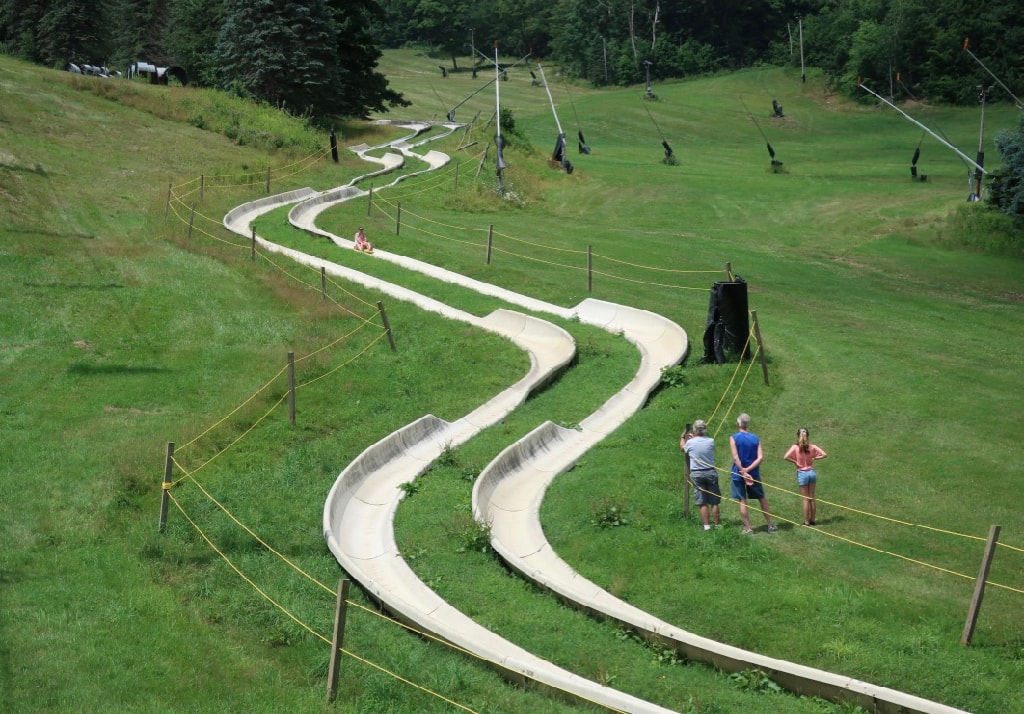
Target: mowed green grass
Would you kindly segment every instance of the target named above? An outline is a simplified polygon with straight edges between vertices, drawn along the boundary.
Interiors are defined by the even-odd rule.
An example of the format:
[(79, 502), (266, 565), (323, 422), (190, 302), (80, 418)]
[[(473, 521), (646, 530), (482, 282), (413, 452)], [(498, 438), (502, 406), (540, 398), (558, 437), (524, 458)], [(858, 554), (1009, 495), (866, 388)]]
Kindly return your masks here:
[[(853, 106), (781, 70), (763, 70), (661, 86), (649, 118), (636, 90), (562, 92), (547, 68), (564, 128), (576, 131), (570, 96), (594, 152), (569, 177), (545, 167), (555, 132), (546, 94), (517, 71), (500, 88), (535, 153), (510, 150), (507, 179), (526, 205), (494, 204), (490, 168), (470, 187), (480, 144), (460, 152), (460, 192), (450, 171), (404, 183), (380, 197), (404, 205), (400, 238), (387, 214), (354, 205), (330, 210), (321, 223), (344, 235), (365, 221), (378, 244), (569, 306), (588, 295), (581, 265), (588, 244), (600, 256), (689, 273), (656, 273), (597, 258), (594, 296), (643, 306), (679, 320), (693, 340), (684, 386), (661, 391), (645, 411), (551, 487), (543, 516), (550, 539), (574, 566), (614, 592), (695, 632), (979, 711), (1019, 711), (1020, 595), (990, 588), (973, 648), (957, 645), (972, 583), (843, 541), (785, 528), (776, 540), (741, 541), (734, 509), (725, 508), (730, 528), (709, 541), (681, 519), (680, 424), (714, 414), (721, 445), (739, 408), (750, 411), (770, 453), (770, 482), (793, 489), (780, 457), (797, 425), (806, 425), (832, 456), (823, 465), (820, 498), (893, 518), (982, 536), (997, 522), (1013, 545), (1018, 485), (1013, 477), (1020, 355), (1020, 262), (947, 248), (947, 214), (962, 205), (967, 186), (960, 161), (926, 144), (921, 165), (930, 182), (911, 184), (907, 165), (921, 132), (892, 113)], [(164, 441), (185, 442), (225, 415), (279, 369), (285, 350), (304, 353), (352, 328), (352, 321), (248, 258), (248, 247), (185, 239), (183, 223), (162, 220), (166, 183), (290, 163), (293, 157), (266, 155), (63, 88), (53, 73), (5, 64), (3, 123), (13, 158), (4, 157), (5, 230), (5, 413), (11, 454), (3, 499), (5, 538), (14, 544), (4, 560), (4, 698), (15, 709), (321, 709), (327, 647), (254, 594), (173, 511), (167, 535), (154, 534)], [(331, 587), (340, 574), (319, 536), (321, 502), (335, 474), (366, 445), (426, 412), (453, 418), (521, 373), (522, 357), (480, 336), (389, 303), (401, 348), (395, 357), (380, 349), (324, 391), (303, 389), (298, 431), (274, 421), (203, 473), (234, 510)], [(482, 621), (576, 670), (682, 709), (691, 701), (752, 711), (816, 711), (815, 703), (743, 692), (705, 668), (666, 665), (613, 628), (580, 618), (510, 577), (489, 556), (456, 553), (470, 485), (465, 475), (545, 418), (571, 425), (629, 378), (631, 349), (570, 325), (582, 345), (580, 367), (498, 429), (469, 445), (399, 508), (399, 542), (428, 582)], [(479, 710), (551, 710), (568, 705), (504, 686), (496, 676), (396, 629), (352, 620), (352, 648)], [(741, 388), (730, 384), (731, 368), (697, 366), (710, 280), (720, 280), (726, 260), (749, 282), (771, 360), (772, 387), (762, 386), (757, 368)], [(843, 538), (975, 575), (982, 544), (912, 529), (822, 504), (822, 524)], [(182, 496), (219, 543), (320, 632), (329, 632), (333, 596), (293, 575), (188, 489)], [(428, 59), (402, 51), (386, 56), (385, 72), (416, 104), (399, 114), (420, 120), (479, 87), (464, 75), (430, 79)], [(449, 706), (346, 663), (344, 710), (445, 711)], [(348, 251), (337, 256), (484, 314), (495, 304), (364, 260)], [(343, 184), (364, 169), (344, 150), (340, 166), (322, 165), (278, 189)], [(604, 531), (592, 527), (593, 506), (606, 498), (628, 505), (632, 524)], [(976, 142), (976, 111), (935, 112), (948, 135)], [(193, 450), (193, 466), (244, 429), (264, 402)], [(293, 234), (276, 215), (259, 225), (260, 233), (322, 252), (325, 243)], [(1019, 587), (1019, 554), (1002, 549), (990, 578)], [(257, 191), (208, 194), (205, 212), (215, 219)], [(485, 92), (458, 111), (460, 119), (493, 111), (493, 94)], [(497, 253), (487, 267), (481, 245), (491, 223), (497, 246), (538, 260)], [(799, 501), (772, 490), (774, 511), (798, 521)], [(759, 125), (785, 163), (786, 173), (771, 175)], [(344, 143), (377, 143), (388, 134), (352, 126)], [(678, 167), (660, 164), (662, 131), (681, 158)], [(379, 297), (358, 292), (343, 302), (360, 315)], [(1016, 113), (992, 108), (989, 129), (1016, 124)], [(786, 122), (767, 118), (774, 97), (787, 108)], [(347, 343), (337, 362), (360, 349)], [(146, 664), (155, 648), (161, 667)]]
[[(717, 271), (728, 261), (750, 284), (751, 307), (758, 311), (771, 364), (772, 387), (765, 388), (757, 368), (740, 389), (728, 387), (732, 369), (698, 366), (708, 294), (681, 289), (721, 278), (607, 270), (649, 284), (621, 284), (597, 275), (593, 296), (639, 305), (674, 317), (690, 331), (694, 352), (687, 387), (658, 394), (647, 411), (554, 484), (545, 501), (544, 523), (557, 549), (585, 574), (673, 622), (745, 646), (984, 712), (1016, 707), (1014, 677), (1020, 674), (1019, 592), (990, 587), (973, 649), (958, 643), (989, 525), (1002, 524), (1005, 544), (1021, 545), (1010, 533), (1020, 522), (1012, 492), (1020, 363), (1020, 260), (955, 249), (949, 217), (963, 209), (969, 185), (960, 159), (891, 110), (859, 106), (829, 94), (818, 80), (802, 86), (790, 72), (769, 69), (659, 86), (649, 121), (638, 92), (598, 92), (571, 86), (575, 115), (552, 81), (561, 122), (572, 138), (576, 114), (594, 154), (570, 156), (577, 168), (572, 177), (545, 169), (546, 138), (555, 136), (548, 98), (522, 74), (501, 85), (502, 96), (537, 149), (533, 156), (509, 152), (508, 183), (529, 188), (525, 208), (446, 210), (452, 199), (400, 183), (386, 215), (375, 213), (382, 243), (514, 288), (528, 271), (534, 291), (567, 306), (587, 295), (577, 273), (499, 254), (485, 267), (482, 249), (446, 237), (483, 241), (482, 225), (520, 240), (575, 251), (591, 244), (595, 253), (661, 268)], [(771, 499), (787, 537), (730, 558), (707, 543), (692, 544), (680, 530), (681, 482), (676, 440), (682, 423), (715, 414), (721, 452), (739, 410), (750, 411), (767, 447)], [(799, 531), (800, 505), (790, 468), (780, 457), (801, 424), (833, 455), (822, 467), (822, 513), (835, 537)], [(969, 153), (977, 137), (977, 110), (910, 110)], [(633, 527), (594, 532), (590, 507), (610, 498), (630, 505), (636, 514)], [(1002, 548), (990, 579), (1019, 590), (1020, 552)], [(450, 92), (450, 79), (395, 84), (432, 107), (429, 89)], [(567, 264), (565, 255), (495, 239), (495, 244), (529, 257)], [(1017, 111), (999, 105), (986, 121), (988, 134), (1017, 125)], [(908, 160), (920, 141), (927, 182), (910, 182)], [(661, 165), (658, 129), (667, 136), (681, 160), (677, 167)], [(784, 173), (772, 174), (758, 124), (784, 163)], [(391, 55), (397, 77), (411, 76), (418, 57)], [(362, 210), (362, 205), (335, 209), (338, 232)], [(734, 597), (757, 600), (751, 618), (736, 618)], [(787, 119), (766, 117), (775, 96), (785, 105)], [(391, 235), (396, 201), (402, 201), (401, 237)], [(985, 673), (966, 682), (954, 674), (962, 667)], [(967, 540), (904, 522), (976, 537)], [(951, 574), (913, 564), (915, 559), (947, 569)], [(727, 519), (738, 528), (735, 508), (726, 508)]]

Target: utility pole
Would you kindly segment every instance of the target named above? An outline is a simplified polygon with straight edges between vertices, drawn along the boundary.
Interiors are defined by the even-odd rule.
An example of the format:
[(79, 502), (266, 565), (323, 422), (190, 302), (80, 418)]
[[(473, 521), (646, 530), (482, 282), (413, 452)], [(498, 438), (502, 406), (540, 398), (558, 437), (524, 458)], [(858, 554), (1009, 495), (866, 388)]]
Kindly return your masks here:
[(981, 200), (982, 179), (984, 160), (984, 150), (983, 146), (984, 138), (984, 127), (985, 107), (987, 99), (993, 88), (992, 86), (985, 88), (983, 84), (977, 87), (979, 100), (981, 107), (981, 113), (979, 135), (979, 141), (976, 160), (976, 167), (974, 175), (973, 190), (968, 199), (971, 202), (976, 202)]

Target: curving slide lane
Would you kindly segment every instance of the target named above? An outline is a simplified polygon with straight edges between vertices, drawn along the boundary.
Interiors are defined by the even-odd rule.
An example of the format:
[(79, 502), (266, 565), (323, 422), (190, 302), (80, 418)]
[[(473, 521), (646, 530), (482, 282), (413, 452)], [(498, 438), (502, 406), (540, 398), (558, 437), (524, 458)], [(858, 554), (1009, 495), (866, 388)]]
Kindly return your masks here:
[[(379, 249), (373, 256), (446, 281), (466, 286), (523, 308), (601, 327), (633, 342), (641, 353), (641, 364), (633, 380), (573, 430), (547, 422), (504, 450), (482, 473), (473, 487), (473, 516), (491, 526), (493, 547), (514, 570), (582, 607), (622, 622), (655, 641), (681, 650), (688, 658), (708, 662), (728, 672), (757, 667), (794, 692), (856, 703), (879, 712), (917, 712), (953, 714), (959, 710), (886, 688), (725, 645), (682, 630), (624, 602), (578, 574), (551, 549), (540, 524), (539, 510), (545, 491), (555, 477), (571, 468), (581, 455), (639, 410), (660, 381), (661, 368), (677, 364), (685, 357), (689, 345), (680, 326), (652, 312), (590, 299), (569, 310)], [(403, 493), (400, 486), (424, 473), (440, 455), (498, 421), (570, 363), (576, 349), (568, 333), (543, 320), (509, 310), (499, 310), (481, 319), (419, 294), (362, 273), (255, 237), (262, 247), (347, 280), (508, 337), (530, 354), (531, 368), (524, 378), (469, 414), (452, 423), (429, 414), (370, 446), (341, 472), (328, 496), (324, 512), (324, 532), (328, 545), (346, 571), (402, 620), (451, 642), (510, 672), (614, 709), (632, 712), (666, 712), (663, 707), (587, 680), (539, 658), (472, 621), (423, 584), (403, 560), (394, 541), (393, 518)], [(238, 206), (223, 219), (226, 227), (248, 237), (255, 217), (278, 207), (294, 203), (288, 217), (293, 226), (327, 238), (339, 246), (350, 249), (352, 242), (315, 227), (316, 215), (335, 203), (366, 195), (355, 183), (403, 166), (405, 156), (417, 157), (434, 169), (448, 162), (441, 152), (414, 153), (413, 149), (438, 137), (412, 142), (430, 123), (398, 123), (414, 133), (381, 147), (357, 146), (350, 150), (385, 167), (324, 193), (305, 188)], [(380, 159), (368, 156), (368, 151), (393, 148)], [(460, 125), (444, 124), (449, 134)]]

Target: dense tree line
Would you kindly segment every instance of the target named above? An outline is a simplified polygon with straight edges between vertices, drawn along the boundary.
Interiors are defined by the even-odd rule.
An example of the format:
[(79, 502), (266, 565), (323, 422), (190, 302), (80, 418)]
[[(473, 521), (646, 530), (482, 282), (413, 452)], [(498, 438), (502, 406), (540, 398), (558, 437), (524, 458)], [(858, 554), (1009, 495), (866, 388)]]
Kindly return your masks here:
[(968, 37), (973, 50), (1004, 83), (1024, 90), (1024, 16), (1015, 0), (843, 0), (380, 0), (385, 15), (376, 24), (379, 41), (392, 48), (408, 42), (423, 43), (450, 57), (479, 56), (479, 47), (487, 52), (495, 39), (509, 55), (533, 54), (555, 62), (573, 75), (598, 84), (631, 84), (643, 81), (648, 71), (653, 80), (764, 63), (799, 65), (801, 33), (805, 65), (823, 69), (837, 86), (855, 94), (858, 76), (884, 94), (962, 104), (976, 100), (976, 85), (986, 80), (986, 73), (961, 48)]
[(457, 68), (462, 57), (479, 64), (497, 40), (504, 55), (533, 55), (559, 64), (564, 71), (597, 84), (634, 84), (649, 76), (654, 80), (764, 63), (800, 65), (801, 35), (805, 65), (823, 69), (836, 86), (855, 94), (858, 77), (884, 95), (961, 104), (976, 101), (978, 84), (990, 82), (987, 74), (961, 46), (968, 37), (973, 51), (1006, 85), (1024, 93), (1024, 16), (1016, 0), (731, 0), (304, 0), (293, 2), (273, 0), (0, 0), (0, 42), (8, 53), (53, 66), (80, 61), (124, 68), (134, 60), (181, 65), (194, 82), (227, 88), (312, 113), (359, 114), (401, 102), (374, 70), (382, 48), (414, 43), (427, 45)]
[(25, 59), (60, 68), (71, 62), (105, 66), (123, 72), (135, 61), (182, 67), (191, 82), (222, 88), (314, 117), (359, 116), (405, 103), (401, 96), (389, 88), (385, 77), (374, 70), (382, 53), (371, 29), (384, 18), (378, 0), (100, 0), (0, 0), (0, 50)]
[[(1015, 0), (741, 0), (275, 0), (0, 0), (0, 51), (59, 68), (73, 61), (126, 69), (133, 61), (182, 66), (193, 83), (215, 86), (316, 117), (358, 116), (405, 103), (375, 69), (383, 48), (415, 43), (428, 46), (458, 69), (460, 57), (485, 64), (497, 41), (504, 57), (532, 55), (559, 64), (564, 72), (596, 84), (622, 85), (766, 63), (814, 67), (823, 69), (835, 87), (866, 99), (857, 81), (897, 100), (909, 98), (960, 104), (977, 102), (980, 88), (993, 84), (992, 75), (1017, 94), (1024, 94), (1024, 14)], [(1013, 173), (998, 178), (996, 192), (1003, 210), (1020, 215), (1024, 182)], [(998, 146), (1022, 172), (1019, 135), (1007, 134)], [(995, 87), (990, 101), (1007, 99), (1002, 86)]]

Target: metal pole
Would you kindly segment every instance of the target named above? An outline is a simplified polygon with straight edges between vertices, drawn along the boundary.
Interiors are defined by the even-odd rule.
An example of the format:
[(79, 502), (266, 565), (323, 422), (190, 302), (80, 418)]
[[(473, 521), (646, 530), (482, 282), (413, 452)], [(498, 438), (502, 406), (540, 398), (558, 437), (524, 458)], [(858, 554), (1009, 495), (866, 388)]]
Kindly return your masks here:
[(984, 130), (985, 108), (987, 96), (992, 87), (986, 88), (979, 85), (979, 99), (981, 106), (981, 113), (979, 135), (979, 141), (976, 159), (976, 168), (974, 176), (974, 188), (973, 197), (969, 200), (977, 202), (981, 200), (982, 181), (982, 173), (984, 162)]

